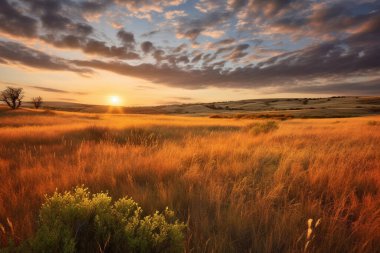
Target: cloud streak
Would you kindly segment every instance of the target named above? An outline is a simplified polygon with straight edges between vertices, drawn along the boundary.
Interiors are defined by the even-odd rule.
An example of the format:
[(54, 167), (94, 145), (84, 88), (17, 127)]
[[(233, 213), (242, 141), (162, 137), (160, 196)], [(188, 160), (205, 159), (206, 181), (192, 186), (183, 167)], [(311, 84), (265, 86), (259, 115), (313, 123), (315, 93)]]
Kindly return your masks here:
[(59, 70), (70, 71), (82, 74), (89, 74), (93, 72), (91, 69), (85, 68), (79, 68), (65, 59), (59, 57), (51, 56), (47, 54), (37, 50), (32, 49), (18, 43), (2, 41), (0, 39), (0, 60), (9, 64), (21, 64), (29, 67), (42, 69), (53, 70)]
[(29, 87), (43, 91), (48, 92), (64, 94), (82, 95), (86, 95), (90, 93), (84, 92), (75, 92), (69, 91), (58, 89), (46, 87), (40, 86), (32, 86), (34, 85), (30, 86)]

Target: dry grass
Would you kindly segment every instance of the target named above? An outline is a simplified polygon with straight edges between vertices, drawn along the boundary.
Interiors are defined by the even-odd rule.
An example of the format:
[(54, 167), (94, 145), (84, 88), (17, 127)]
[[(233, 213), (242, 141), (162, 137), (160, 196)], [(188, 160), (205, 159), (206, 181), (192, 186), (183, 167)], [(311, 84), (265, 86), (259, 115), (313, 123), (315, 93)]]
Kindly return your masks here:
[[(36, 113), (31, 110), (16, 114), (0, 112), (0, 222), (8, 236), (12, 232), (7, 224), (12, 224), (14, 240), (22, 240), (33, 234), (38, 211), (45, 194), (52, 193), (55, 189), (66, 190), (83, 183), (93, 191), (105, 190), (117, 198), (126, 195), (131, 196), (148, 212), (168, 206), (177, 212), (177, 216), (188, 223), (186, 246), (188, 252), (305, 252), (316, 252), (380, 252), (380, 124), (367, 124), (371, 121), (379, 121), (380, 117), (369, 117), (346, 119), (299, 119), (277, 122), (278, 128), (268, 132), (251, 133), (249, 126), (264, 120), (220, 119), (168, 116), (154, 116), (92, 115), (68, 113)], [(312, 235), (307, 236), (309, 219), (320, 220), (317, 230), (313, 223)], [(4, 245), (4, 234), (1, 227), (0, 234)]]

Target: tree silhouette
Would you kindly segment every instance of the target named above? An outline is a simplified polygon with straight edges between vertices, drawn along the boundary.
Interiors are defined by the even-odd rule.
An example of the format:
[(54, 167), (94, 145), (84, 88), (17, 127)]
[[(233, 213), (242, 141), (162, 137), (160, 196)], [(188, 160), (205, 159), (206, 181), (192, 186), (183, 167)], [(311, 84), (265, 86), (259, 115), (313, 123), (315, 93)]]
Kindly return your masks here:
[(6, 103), (10, 108), (15, 109), (19, 108), (21, 105), (23, 97), (24, 97), (22, 88), (18, 88), (8, 87), (3, 91), (2, 90), (0, 97), (0, 101), (2, 101)]
[(35, 108), (38, 109), (40, 108), (43, 102), (42, 97), (38, 96), (39, 97), (34, 97), (32, 98), (32, 102)]

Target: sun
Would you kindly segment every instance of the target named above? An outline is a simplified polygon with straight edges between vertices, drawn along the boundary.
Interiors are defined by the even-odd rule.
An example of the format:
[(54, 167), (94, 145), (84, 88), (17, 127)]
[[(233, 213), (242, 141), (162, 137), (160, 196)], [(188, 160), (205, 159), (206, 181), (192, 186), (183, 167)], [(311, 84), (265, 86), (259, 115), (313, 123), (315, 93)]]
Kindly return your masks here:
[(116, 106), (121, 105), (121, 100), (119, 96), (111, 96), (110, 95), (109, 100), (110, 105)]

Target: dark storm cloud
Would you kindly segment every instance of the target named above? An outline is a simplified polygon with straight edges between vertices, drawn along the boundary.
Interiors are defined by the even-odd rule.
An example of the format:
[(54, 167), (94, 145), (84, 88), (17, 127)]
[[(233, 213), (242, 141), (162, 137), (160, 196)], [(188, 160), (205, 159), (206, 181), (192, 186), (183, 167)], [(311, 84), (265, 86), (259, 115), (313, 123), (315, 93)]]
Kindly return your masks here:
[(0, 41), (0, 58), (3, 62), (10, 63), (16, 63), (25, 65), (30, 67), (43, 69), (56, 70), (63, 70), (76, 72), (85, 74), (86, 73), (91, 73), (92, 71), (88, 69), (84, 68), (79, 68), (74, 66), (68, 61), (64, 59), (57, 57), (53, 57), (40, 51), (29, 48), (17, 43), (12, 42)]
[(0, 30), (9, 34), (18, 36), (27, 37), (35, 37), (37, 33), (37, 20), (31, 17), (25, 15), (19, 12), (15, 7), (10, 4), (6, 0), (2, 0), (0, 3)]

